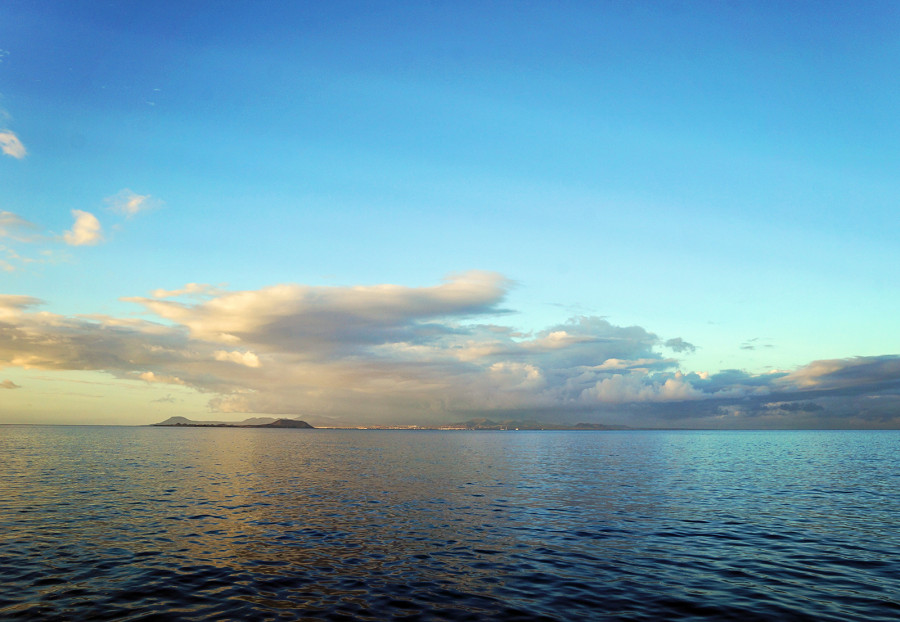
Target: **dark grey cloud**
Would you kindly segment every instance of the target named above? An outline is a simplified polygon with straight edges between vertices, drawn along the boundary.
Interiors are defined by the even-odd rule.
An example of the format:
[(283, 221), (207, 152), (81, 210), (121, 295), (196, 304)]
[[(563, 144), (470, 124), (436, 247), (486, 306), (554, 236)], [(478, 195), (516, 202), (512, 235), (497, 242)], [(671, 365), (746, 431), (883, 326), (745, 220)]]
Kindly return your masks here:
[(797, 413), (799, 412), (808, 413), (824, 411), (824, 407), (819, 404), (809, 401), (799, 401), (797, 402), (771, 402), (763, 404), (763, 408), (769, 411), (779, 411), (787, 413)]
[(767, 349), (775, 348), (773, 345), (765, 342), (758, 337), (755, 337), (746, 341), (740, 345), (740, 349), (745, 350), (752, 351), (760, 348)]
[(783, 385), (816, 391), (848, 390), (852, 392), (864, 391), (876, 388), (900, 387), (900, 355), (884, 355), (880, 356), (856, 357), (852, 358), (815, 361), (786, 376), (782, 381)]
[(752, 374), (743, 370), (733, 369), (727, 369), (719, 372), (701, 377), (694, 375), (690, 376), (692, 384), (705, 393), (709, 394), (736, 393), (743, 397), (750, 394), (767, 393), (771, 391), (774, 381), (789, 374), (785, 372), (776, 372), (765, 374)]
[(678, 353), (687, 352), (692, 352), (696, 351), (696, 346), (679, 337), (667, 340), (664, 344), (666, 347)]

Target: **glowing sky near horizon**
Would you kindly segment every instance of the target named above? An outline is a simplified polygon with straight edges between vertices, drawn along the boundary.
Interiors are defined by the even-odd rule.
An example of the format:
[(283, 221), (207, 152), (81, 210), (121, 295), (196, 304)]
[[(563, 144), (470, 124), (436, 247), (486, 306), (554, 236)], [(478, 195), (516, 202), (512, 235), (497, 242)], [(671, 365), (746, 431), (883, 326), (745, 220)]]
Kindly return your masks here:
[(707, 425), (717, 427), (900, 427), (900, 221), (897, 217), (900, 77), (900, 9), (896, 3), (540, 2), (114, 3), (12, 1), (0, 7), (0, 423), (148, 423), (179, 415), (202, 420), (284, 413), (318, 423), (443, 423), (478, 416), (653, 425)]

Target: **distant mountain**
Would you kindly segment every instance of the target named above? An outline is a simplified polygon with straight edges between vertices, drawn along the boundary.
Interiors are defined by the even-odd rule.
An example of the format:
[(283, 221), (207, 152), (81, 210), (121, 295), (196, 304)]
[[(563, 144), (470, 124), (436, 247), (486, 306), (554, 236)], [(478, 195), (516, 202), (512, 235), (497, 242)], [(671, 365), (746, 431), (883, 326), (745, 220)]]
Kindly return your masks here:
[(174, 426), (178, 425), (191, 426), (209, 426), (232, 425), (238, 425), (235, 423), (229, 423), (218, 421), (195, 421), (179, 416), (173, 416), (166, 420), (152, 425), (157, 426)]
[(153, 424), (153, 426), (168, 427), (231, 427), (254, 428), (291, 428), (314, 429), (312, 426), (304, 421), (292, 419), (261, 417), (252, 418), (239, 422), (205, 421), (196, 421), (188, 419), (184, 417), (174, 416), (162, 422)]
[(294, 428), (313, 429), (313, 426), (304, 421), (287, 419), (277, 419), (271, 423), (253, 426), (241, 426), (244, 427), (257, 427), (280, 428)]
[(249, 418), (235, 425), (245, 426), (262, 425), (267, 425), (277, 420), (271, 417), (255, 417), (253, 418)]

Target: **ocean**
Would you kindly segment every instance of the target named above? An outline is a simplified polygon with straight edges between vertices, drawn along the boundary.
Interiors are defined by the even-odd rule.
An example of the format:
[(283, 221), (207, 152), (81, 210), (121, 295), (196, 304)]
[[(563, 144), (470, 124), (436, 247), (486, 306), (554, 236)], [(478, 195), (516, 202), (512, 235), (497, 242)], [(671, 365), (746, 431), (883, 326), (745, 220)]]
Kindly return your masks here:
[(411, 431), (51, 426), (0, 426), (0, 620), (896, 620), (900, 617), (900, 431)]

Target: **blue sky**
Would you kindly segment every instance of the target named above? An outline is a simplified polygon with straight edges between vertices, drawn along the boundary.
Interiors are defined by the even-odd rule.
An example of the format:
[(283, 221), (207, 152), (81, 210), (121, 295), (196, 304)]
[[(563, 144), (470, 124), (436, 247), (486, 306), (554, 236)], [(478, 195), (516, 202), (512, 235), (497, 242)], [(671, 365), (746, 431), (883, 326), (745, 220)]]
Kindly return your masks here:
[(0, 357), (0, 422), (142, 423), (174, 415), (221, 418), (223, 413), (285, 413), (323, 423), (444, 422), (475, 415), (723, 427), (896, 426), (900, 319), (898, 189), (900, 10), (895, 3), (550, 3), (350, 3), (6, 2), (0, 9), (0, 279), (6, 310)]

